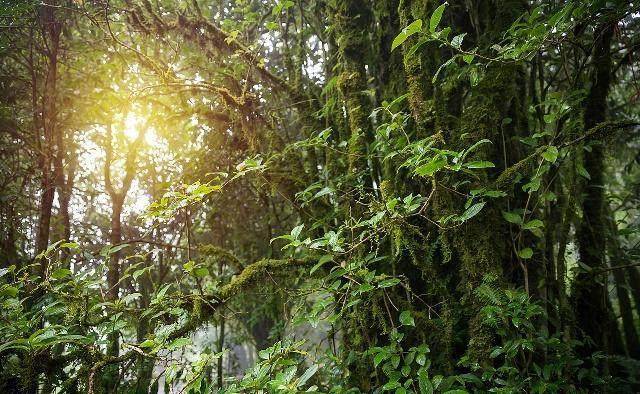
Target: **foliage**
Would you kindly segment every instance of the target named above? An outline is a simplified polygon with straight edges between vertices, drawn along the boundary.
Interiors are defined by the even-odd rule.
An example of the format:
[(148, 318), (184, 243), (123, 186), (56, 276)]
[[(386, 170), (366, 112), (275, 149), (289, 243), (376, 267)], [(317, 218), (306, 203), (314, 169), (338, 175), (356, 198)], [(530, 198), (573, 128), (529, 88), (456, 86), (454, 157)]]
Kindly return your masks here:
[(637, 392), (640, 382), (638, 231), (638, 114), (635, 54), (640, 28), (635, 2), (509, 0), (456, 2), (334, 0), (201, 2), (128, 0), (105, 6), (94, 2), (19, 3), (5, 7), (6, 35), (0, 41), (0, 185), (0, 392), (66, 392), (174, 392), (197, 393), (472, 393)]

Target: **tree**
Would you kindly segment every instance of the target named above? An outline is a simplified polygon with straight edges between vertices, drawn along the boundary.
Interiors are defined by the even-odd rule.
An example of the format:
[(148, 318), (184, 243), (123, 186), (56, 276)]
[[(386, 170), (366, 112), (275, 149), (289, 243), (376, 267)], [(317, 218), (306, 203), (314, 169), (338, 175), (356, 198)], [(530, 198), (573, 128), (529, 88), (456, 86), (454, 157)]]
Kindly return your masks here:
[[(125, 0), (105, 5), (88, 2), (59, 3), (13, 8), (0, 77), (0, 131), (2, 196), (2, 254), (10, 259), (0, 269), (0, 331), (0, 388), (5, 391), (140, 392), (228, 392), (563, 392), (638, 391), (638, 265), (638, 112), (634, 57), (640, 32), (635, 4), (629, 2), (500, 0), (455, 2), (332, 0), (214, 2)], [(31, 262), (41, 267), (39, 276), (31, 275)], [(28, 14), (29, 26), (16, 25)]]

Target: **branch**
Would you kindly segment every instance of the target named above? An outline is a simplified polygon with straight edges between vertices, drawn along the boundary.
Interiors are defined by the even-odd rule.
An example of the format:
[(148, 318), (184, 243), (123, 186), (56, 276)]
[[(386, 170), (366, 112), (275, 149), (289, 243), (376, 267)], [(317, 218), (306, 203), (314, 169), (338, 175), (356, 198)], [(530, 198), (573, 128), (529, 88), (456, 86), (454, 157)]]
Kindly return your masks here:
[(191, 19), (180, 13), (175, 22), (168, 22), (155, 12), (147, 0), (143, 0), (145, 13), (139, 6), (135, 5), (127, 11), (133, 24), (138, 26), (143, 31), (148, 34), (154, 33), (160, 35), (165, 35), (170, 32), (175, 32), (185, 39), (195, 43), (204, 51), (211, 55), (218, 55), (208, 47), (209, 44), (224, 53), (235, 55), (257, 73), (261, 80), (275, 90), (288, 94), (296, 102), (307, 109), (316, 109), (313, 104), (318, 100), (310, 100), (297, 89), (291, 86), (283, 79), (269, 71), (262, 63), (258, 54), (252, 52), (249, 48), (220, 28), (200, 15)]
[[(627, 121), (623, 122), (603, 122), (593, 127), (581, 136), (573, 140), (562, 143), (557, 148), (562, 148), (572, 146), (584, 141), (599, 138), (603, 138), (608, 136), (613, 132), (622, 129), (640, 126), (640, 123), (634, 122)], [(503, 171), (498, 177), (495, 182), (495, 188), (498, 190), (504, 190), (513, 180), (521, 169), (525, 168), (530, 162), (539, 157), (547, 148), (547, 146), (541, 146), (531, 154)]]
[(241, 272), (245, 268), (244, 265), (238, 257), (230, 251), (226, 249), (213, 245), (204, 245), (200, 247), (200, 253), (208, 256), (221, 258), (227, 260), (227, 262), (235, 268), (237, 272)]
[(142, 143), (144, 139), (146, 133), (149, 126), (149, 121), (147, 120), (144, 125), (144, 127), (140, 129), (136, 138), (133, 143), (129, 147), (125, 163), (125, 176), (123, 180), (122, 187), (120, 193), (123, 196), (127, 194), (131, 186), (131, 184), (136, 174), (136, 168), (135, 164), (137, 157), (138, 149)]
[(318, 260), (309, 258), (303, 259), (266, 259), (260, 260), (245, 267), (240, 274), (236, 275), (229, 283), (225, 285), (215, 294), (204, 295), (194, 299), (192, 310), (187, 320), (184, 324), (169, 335), (167, 339), (174, 339), (182, 337), (186, 335), (211, 319), (220, 306), (224, 306), (229, 299), (243, 292), (263, 283), (263, 279), (270, 275), (287, 273), (292, 269), (296, 269), (304, 267), (316, 262)]
[(113, 160), (112, 135), (112, 127), (111, 123), (107, 123), (107, 128), (105, 146), (105, 159), (104, 168), (105, 188), (112, 199), (116, 199), (118, 194), (113, 186), (111, 178), (111, 164)]

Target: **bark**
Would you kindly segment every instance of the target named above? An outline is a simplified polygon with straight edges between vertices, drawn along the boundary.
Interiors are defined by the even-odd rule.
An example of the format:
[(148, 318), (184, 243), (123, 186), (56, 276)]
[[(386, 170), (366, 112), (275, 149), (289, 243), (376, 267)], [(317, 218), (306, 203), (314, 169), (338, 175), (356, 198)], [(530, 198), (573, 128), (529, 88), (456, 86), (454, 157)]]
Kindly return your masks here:
[[(39, 8), (39, 15), (43, 38), (45, 42), (46, 72), (42, 103), (42, 129), (41, 152), (39, 162), (41, 173), (41, 182), (40, 186), (41, 192), (36, 247), (36, 253), (41, 252), (47, 248), (49, 242), (51, 218), (55, 189), (55, 181), (52, 169), (56, 146), (57, 120), (56, 98), (58, 55), (62, 25), (56, 18), (55, 14), (57, 2), (53, 2)], [(40, 274), (44, 278), (47, 268), (47, 259), (41, 259)]]
[[(462, 280), (459, 286), (463, 295), (462, 304), (465, 309), (469, 319), (467, 352), (471, 359), (483, 364), (491, 363), (489, 354), (494, 340), (495, 333), (483, 324), (480, 311), (483, 305), (474, 294), (474, 290), (481, 285), (484, 277), (489, 274), (499, 279), (502, 275), (504, 262), (509, 261), (510, 249), (508, 233), (505, 221), (501, 219), (500, 211), (504, 209), (501, 202), (488, 201), (482, 212), (477, 217), (457, 230), (452, 231), (452, 248), (459, 261), (459, 274)], [(460, 143), (468, 144), (487, 138), (494, 143), (478, 152), (474, 159), (492, 161), (499, 169), (503, 161), (501, 124), (504, 118), (508, 116), (518, 93), (517, 78), (520, 66), (512, 65), (489, 65), (484, 77), (477, 86), (471, 88), (470, 96), (463, 111), (460, 123), (459, 135), (453, 135), (450, 142), (455, 148), (461, 148)], [(481, 1), (478, 6), (482, 31), (478, 41), (494, 42), (525, 9), (525, 2), (518, 0), (505, 0), (488, 4)], [(491, 176), (484, 171), (479, 177), (478, 184), (488, 184)], [(462, 202), (452, 204), (458, 212), (463, 211)], [(461, 143), (459, 136), (465, 134), (469, 137)], [(505, 140), (510, 140), (511, 135), (504, 135)], [(452, 194), (451, 199), (460, 199)], [(489, 9), (499, 10), (491, 13)], [(485, 230), (491, 228), (491, 233)]]
[[(431, 79), (437, 67), (438, 59), (436, 48), (437, 44), (430, 44), (415, 53), (410, 53), (410, 49), (417, 43), (417, 38), (411, 37), (403, 43), (404, 56), (403, 60), (408, 94), (408, 102), (415, 125), (417, 136), (424, 137), (432, 131), (433, 121), (432, 117), (434, 88)], [(399, 6), (399, 14), (402, 27), (405, 27), (417, 19), (428, 21), (427, 15), (436, 7), (432, 2), (408, 0), (401, 0)]]
[[(144, 394), (148, 393), (152, 383), (154, 360), (147, 357), (140, 356), (137, 361), (137, 371), (136, 394)], [(153, 285), (151, 280), (150, 273), (147, 272), (139, 277), (141, 299), (140, 304), (141, 310), (145, 310), (149, 307), (151, 300), (151, 295), (153, 291)], [(138, 344), (147, 339), (147, 336), (152, 328), (149, 324), (149, 319), (145, 316), (141, 316), (138, 322), (136, 333)], [(150, 254), (147, 258), (147, 265), (153, 264)]]
[(361, 0), (337, 0), (336, 5), (336, 15), (335, 26), (337, 36), (338, 50), (342, 60), (342, 71), (338, 78), (338, 87), (343, 98), (348, 119), (349, 135), (349, 173), (355, 175), (367, 168), (366, 154), (367, 144), (371, 139), (371, 126), (368, 119), (371, 107), (366, 95), (367, 87), (365, 65), (368, 58), (370, 43), (368, 29), (370, 25), (371, 13), (368, 2)]
[(618, 238), (617, 239), (618, 230), (610, 210), (607, 210), (607, 215), (609, 228), (607, 245), (609, 252), (616, 293), (619, 305), (625, 342), (628, 355), (636, 359), (640, 359), (640, 342), (635, 325), (632, 306), (628, 291), (627, 281), (624, 269), (616, 269), (617, 266), (625, 265), (625, 261)]
[[(113, 183), (111, 169), (114, 159), (112, 125), (108, 123), (106, 130), (104, 147), (105, 151), (104, 176), (105, 188), (111, 200), (111, 221), (109, 239), (112, 247), (118, 245), (122, 242), (122, 212), (125, 199), (135, 177), (137, 169), (136, 161), (139, 149), (144, 139), (148, 124), (144, 125), (138, 132), (136, 139), (129, 145), (126, 153), (124, 173), (121, 187), (117, 188)], [(120, 288), (119, 284), (120, 278), (121, 250), (110, 254), (107, 269), (107, 299), (114, 300), (118, 298)], [(112, 392), (117, 389), (118, 365), (110, 365), (105, 367), (102, 382), (103, 389), (107, 392)], [(109, 343), (107, 347), (107, 355), (117, 357), (119, 353), (119, 332), (109, 334)]]
[[(371, 106), (366, 96), (367, 80), (365, 65), (369, 59), (370, 47), (369, 31), (372, 15), (369, 2), (364, 0), (335, 0), (335, 9), (334, 26), (341, 72), (337, 77), (337, 85), (347, 117), (347, 130), (341, 133), (348, 141), (348, 176), (360, 191), (364, 187), (372, 187), (372, 173), (377, 173), (375, 169), (369, 169), (366, 155), (368, 144), (372, 138), (372, 132), (368, 117), (371, 112)], [(368, 337), (367, 331), (372, 329), (353, 324), (358, 320), (357, 313), (347, 316), (345, 348), (359, 351), (364, 350), (366, 344), (356, 338)], [(372, 371), (368, 365), (354, 365), (350, 379), (355, 385), (365, 392), (370, 390)], [(357, 201), (346, 201), (344, 212), (360, 215), (363, 210), (363, 205)], [(359, 197), (363, 197), (364, 193), (359, 193)]]
[[(584, 167), (591, 176), (585, 187), (582, 205), (583, 217), (576, 234), (581, 262), (596, 271), (605, 267), (605, 236), (606, 228), (604, 210), (605, 199), (603, 186), (604, 182), (604, 152), (602, 144), (592, 145), (591, 150), (584, 153)], [(590, 271), (579, 273), (575, 279), (572, 295), (576, 319), (576, 326), (593, 341), (596, 349), (606, 349), (609, 353), (613, 350), (612, 337), (614, 343), (619, 341), (615, 339), (620, 337), (617, 327), (610, 317), (609, 301), (607, 291), (607, 275), (595, 275)], [(584, 127), (587, 131), (606, 120), (607, 97), (609, 92), (611, 80), (611, 59), (609, 53), (615, 24), (609, 23), (595, 30), (596, 37), (592, 55), (593, 66), (591, 80), (593, 81), (586, 101), (584, 113)]]
[[(77, 166), (77, 158), (74, 152), (70, 150), (61, 130), (56, 133), (56, 139), (57, 153), (54, 162), (55, 181), (59, 205), (59, 212), (62, 224), (62, 240), (71, 241), (71, 217), (69, 207), (74, 184), (75, 173)], [(63, 249), (61, 259), (67, 267), (69, 263), (68, 258), (68, 252)]]
[(640, 318), (640, 272), (637, 267), (627, 267), (627, 273), (629, 277), (629, 282), (630, 288), (633, 298), (635, 302), (636, 312)]

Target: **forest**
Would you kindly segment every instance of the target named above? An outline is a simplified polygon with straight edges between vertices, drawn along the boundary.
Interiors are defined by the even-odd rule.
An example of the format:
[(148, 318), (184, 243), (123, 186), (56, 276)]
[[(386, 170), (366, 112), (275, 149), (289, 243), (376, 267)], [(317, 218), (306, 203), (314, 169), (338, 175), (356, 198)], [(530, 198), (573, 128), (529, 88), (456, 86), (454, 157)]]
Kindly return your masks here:
[(640, 381), (640, 1), (629, 0), (0, 0), (0, 393), (176, 394), (235, 393), (639, 393)]

